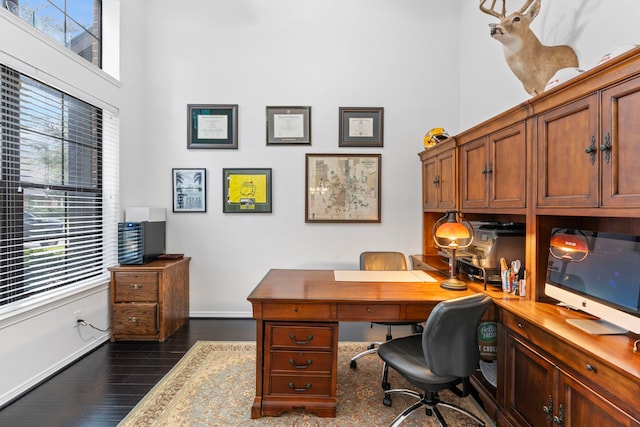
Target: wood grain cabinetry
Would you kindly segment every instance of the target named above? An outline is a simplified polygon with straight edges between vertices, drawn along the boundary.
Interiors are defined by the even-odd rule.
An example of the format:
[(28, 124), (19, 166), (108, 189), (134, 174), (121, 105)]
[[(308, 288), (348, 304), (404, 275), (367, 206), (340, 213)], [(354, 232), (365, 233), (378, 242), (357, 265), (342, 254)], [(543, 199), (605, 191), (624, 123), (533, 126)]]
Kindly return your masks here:
[(453, 210), (456, 208), (457, 184), (457, 161), (455, 140), (451, 139), (441, 143), (434, 147), (419, 153), (422, 163), (422, 173), (423, 209), (426, 211), (434, 211)]
[(262, 398), (262, 415), (275, 416), (282, 414), (283, 406), (290, 405), (294, 399), (298, 407), (303, 407), (313, 411), (322, 416), (335, 416), (337, 373), (337, 355), (338, 323), (276, 322), (265, 322), (265, 346), (264, 363), (266, 371), (264, 377), (264, 390)]
[[(619, 373), (612, 367), (589, 354), (554, 338), (546, 331), (533, 325), (527, 320), (507, 312), (503, 314), (501, 355), (500, 361), (502, 368), (500, 390), (506, 417), (516, 426), (578, 426), (595, 425), (603, 427), (614, 426), (639, 426), (639, 422), (631, 413), (638, 413), (632, 400), (639, 387), (634, 379)], [(620, 400), (630, 394), (630, 400)]]
[(461, 172), (461, 206), (462, 210), (487, 209), (503, 209), (507, 208), (524, 209), (526, 205), (526, 166), (527, 152), (525, 126), (524, 121), (506, 128), (477, 138), (460, 146)]
[(177, 260), (158, 260), (142, 265), (121, 266), (109, 268), (111, 275), (110, 296), (112, 340), (154, 340), (163, 341), (183, 324), (187, 321), (189, 314), (189, 269), (190, 257)]

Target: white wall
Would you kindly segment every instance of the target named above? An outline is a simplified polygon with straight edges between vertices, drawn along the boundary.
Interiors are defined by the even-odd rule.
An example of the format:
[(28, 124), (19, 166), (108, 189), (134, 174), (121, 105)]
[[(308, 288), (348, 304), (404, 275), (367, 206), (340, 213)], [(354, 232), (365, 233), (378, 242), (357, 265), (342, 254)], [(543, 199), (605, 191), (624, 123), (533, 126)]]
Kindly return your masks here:
[[(75, 313), (80, 310), (84, 319), (100, 329), (107, 329), (109, 324), (108, 311), (108, 279), (72, 292), (62, 290), (42, 298), (36, 303), (23, 302), (12, 305), (10, 310), (5, 306), (0, 308), (0, 385), (0, 406), (11, 400), (109, 339), (109, 334), (87, 327), (77, 327)], [(109, 111), (117, 114), (119, 91), (118, 81), (19, 20), (4, 9), (0, 9), (0, 62), (43, 82)], [(104, 3), (113, 3), (117, 0), (108, 0)]]
[[(449, 37), (444, 43), (436, 34), (458, 25), (459, 7), (456, 2), (426, 2), (422, 0), (329, 0), (301, 2), (297, 0), (171, 1), (122, 2), (122, 90), (121, 206), (158, 206), (167, 208), (168, 251), (191, 255), (191, 316), (249, 316), (251, 308), (246, 297), (270, 268), (356, 268), (360, 251), (390, 249), (412, 254), (421, 252), (421, 183), (419, 158), (424, 133), (434, 126), (457, 127), (460, 94), (458, 88), (459, 72), (458, 37)], [(304, 220), (304, 153), (382, 153), (382, 224), (306, 224)], [(239, 104), (239, 150), (187, 150), (186, 145), (186, 105), (191, 104)], [(273, 214), (222, 214), (222, 169), (230, 167), (273, 168)], [(384, 107), (384, 149), (338, 149), (338, 107)], [(265, 109), (266, 105), (311, 105), (312, 146), (265, 146)], [(207, 168), (208, 204), (206, 213), (172, 213), (171, 168), (200, 167)]]
[[(515, 75), (509, 69), (502, 52), (502, 45), (490, 37), (488, 24), (498, 20), (481, 12), (476, 1), (461, 0), (461, 39), (460, 50), (462, 70), (460, 84), (461, 91), (460, 128), (456, 132), (464, 130), (530, 98)], [(613, 47), (628, 44), (640, 44), (640, 27), (637, 23), (640, 12), (640, 2), (633, 0), (618, 0), (614, 2), (603, 0), (543, 0), (540, 12), (531, 27), (544, 45), (568, 44), (573, 47), (578, 56), (580, 68), (586, 70), (593, 67), (601, 57)], [(519, 8), (523, 2), (507, 2), (508, 14)]]
[[(477, 1), (371, 0), (233, 0), (190, 0), (184, 1), (142, 0), (121, 2), (121, 57), (108, 55), (105, 69), (122, 78), (120, 90), (116, 81), (15, 24), (5, 10), (0, 11), (0, 60), (106, 108), (121, 109), (121, 206), (146, 205), (168, 208), (168, 251), (192, 255), (191, 286), (191, 315), (247, 316), (251, 308), (245, 298), (269, 268), (356, 268), (359, 251), (367, 249), (396, 249), (409, 254), (421, 251), (420, 167), (417, 154), (422, 148), (422, 135), (432, 127), (444, 127), (453, 135), (528, 98), (527, 94), (505, 64), (500, 45), (488, 36), (490, 17), (479, 12)], [(107, 323), (108, 303), (106, 283), (39, 311), (0, 321), (0, 405), (107, 338), (95, 330), (73, 328), (73, 312), (80, 309), (86, 318), (99, 327)], [(374, 152), (383, 154), (382, 223), (376, 225), (354, 224), (304, 224), (304, 156), (306, 152)], [(587, 68), (612, 46), (629, 42), (640, 43), (639, 3), (632, 0), (543, 0), (543, 10), (534, 24), (563, 43), (566, 21), (581, 31), (572, 34), (583, 67)], [(186, 107), (187, 103), (238, 103), (240, 122), (238, 150), (186, 150)], [(273, 214), (221, 214), (221, 171), (223, 167), (273, 167), (274, 209)], [(384, 149), (337, 149), (339, 106), (381, 106), (385, 108), (385, 145)], [(265, 147), (264, 112), (265, 105), (312, 105), (313, 146)], [(171, 171), (172, 167), (205, 167), (208, 171), (208, 213), (199, 214), (171, 214)], [(117, 10), (119, 0), (104, 0), (110, 10)], [(551, 12), (553, 8), (567, 8), (561, 14)]]

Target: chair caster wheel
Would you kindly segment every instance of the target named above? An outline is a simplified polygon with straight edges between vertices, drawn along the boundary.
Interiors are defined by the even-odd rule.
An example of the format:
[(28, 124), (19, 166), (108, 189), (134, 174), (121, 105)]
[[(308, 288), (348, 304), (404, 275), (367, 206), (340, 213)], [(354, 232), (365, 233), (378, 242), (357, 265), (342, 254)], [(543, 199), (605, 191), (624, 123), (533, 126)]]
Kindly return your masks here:
[(386, 382), (382, 382), (382, 389), (385, 390), (389, 390), (391, 388), (390, 383)]
[(383, 405), (387, 407), (391, 407), (392, 405), (392, 400), (390, 396), (389, 395), (385, 395), (385, 397), (383, 399)]
[(357, 362), (355, 360), (351, 360), (350, 363), (350, 368), (352, 369), (356, 369), (357, 367)]

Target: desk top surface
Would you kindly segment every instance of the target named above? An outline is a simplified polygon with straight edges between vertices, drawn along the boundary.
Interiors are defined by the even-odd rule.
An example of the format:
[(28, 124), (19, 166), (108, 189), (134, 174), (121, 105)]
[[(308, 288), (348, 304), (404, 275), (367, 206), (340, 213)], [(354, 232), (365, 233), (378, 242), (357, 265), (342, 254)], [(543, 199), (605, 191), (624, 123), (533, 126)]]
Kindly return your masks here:
[(249, 295), (247, 299), (253, 303), (266, 302), (296, 301), (323, 302), (387, 302), (404, 303), (434, 301), (440, 301), (473, 294), (473, 290), (455, 291), (441, 288), (439, 281), (429, 283), (421, 282), (381, 282), (335, 281), (333, 270), (271, 269)]

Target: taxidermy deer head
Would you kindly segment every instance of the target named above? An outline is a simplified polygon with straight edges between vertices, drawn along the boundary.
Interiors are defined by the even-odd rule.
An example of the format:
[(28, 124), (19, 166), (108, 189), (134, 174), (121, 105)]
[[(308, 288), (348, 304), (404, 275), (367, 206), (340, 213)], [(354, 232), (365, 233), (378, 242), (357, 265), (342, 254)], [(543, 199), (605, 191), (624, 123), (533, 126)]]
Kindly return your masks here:
[(499, 23), (490, 24), (490, 35), (503, 44), (505, 58), (510, 68), (523, 85), (525, 90), (533, 96), (537, 95), (543, 92), (548, 81), (560, 68), (578, 67), (578, 59), (573, 49), (569, 46), (544, 46), (530, 28), (530, 24), (536, 17), (540, 10), (540, 0), (529, 0), (517, 11), (506, 17), (506, 0), (502, 0), (502, 8), (501, 13), (496, 12), (494, 8), (497, 0), (493, 0), (490, 8), (485, 7), (486, 0), (480, 0), (480, 10), (499, 19)]

